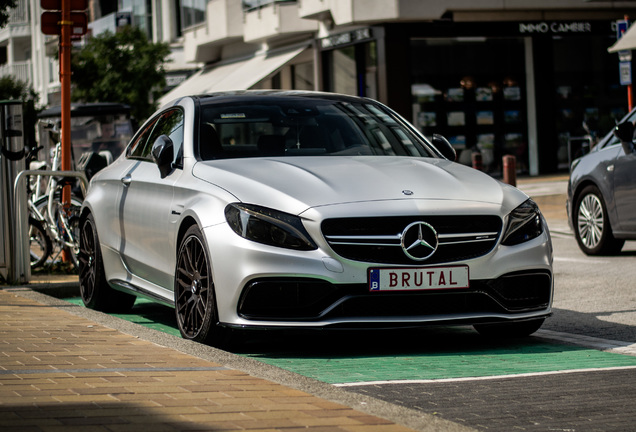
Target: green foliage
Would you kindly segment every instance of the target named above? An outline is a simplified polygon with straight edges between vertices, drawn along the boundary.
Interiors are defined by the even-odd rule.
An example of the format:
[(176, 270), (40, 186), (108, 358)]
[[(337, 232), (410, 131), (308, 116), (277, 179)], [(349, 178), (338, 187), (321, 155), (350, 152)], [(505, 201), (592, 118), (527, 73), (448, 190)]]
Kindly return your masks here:
[(139, 27), (126, 26), (115, 33), (106, 32), (90, 39), (83, 48), (72, 55), (72, 100), (79, 102), (116, 102), (130, 105), (133, 116), (141, 122), (151, 115), (156, 108), (156, 100), (160, 97), (165, 86), (165, 66), (170, 50), (168, 44), (151, 42)]
[(36, 100), (38, 96), (36, 92), (25, 82), (19, 80), (13, 76), (10, 75), (6, 76), (0, 77), (0, 100), (20, 100), (25, 101), (32, 100)]
[(8, 24), (10, 11), (8, 10), (17, 7), (16, 0), (0, 0), (0, 28), (4, 27)]

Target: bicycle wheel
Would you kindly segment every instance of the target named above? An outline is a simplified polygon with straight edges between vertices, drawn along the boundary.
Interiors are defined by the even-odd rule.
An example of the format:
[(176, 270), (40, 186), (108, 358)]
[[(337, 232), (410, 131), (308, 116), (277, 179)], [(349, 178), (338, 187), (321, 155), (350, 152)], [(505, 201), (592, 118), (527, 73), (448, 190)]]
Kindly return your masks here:
[(52, 248), (52, 244), (41, 223), (33, 217), (28, 217), (29, 229), (30, 263), (32, 269), (38, 268), (44, 265), (51, 253)]
[(49, 215), (48, 201), (49, 195), (41, 196), (34, 204), (39, 213), (43, 216), (46, 224), (45, 228), (51, 239), (53, 245), (52, 252), (52, 256), (58, 256), (62, 250), (66, 252), (66, 256), (77, 269), (78, 265), (78, 260), (77, 256), (79, 249), (79, 215), (81, 210), (82, 200), (72, 194), (71, 199), (71, 203), (68, 215), (62, 211), (62, 204), (59, 199), (59, 194), (55, 194), (51, 210), (52, 214)]

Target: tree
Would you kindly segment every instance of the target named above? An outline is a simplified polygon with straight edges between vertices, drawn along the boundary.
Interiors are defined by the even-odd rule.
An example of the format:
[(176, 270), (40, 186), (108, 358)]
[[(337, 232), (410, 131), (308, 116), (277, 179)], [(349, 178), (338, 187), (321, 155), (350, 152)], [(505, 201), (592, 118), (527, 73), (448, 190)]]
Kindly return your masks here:
[(72, 91), (71, 100), (79, 102), (116, 102), (130, 105), (132, 114), (140, 122), (150, 116), (156, 108), (156, 101), (162, 94), (162, 90), (165, 86), (165, 67), (170, 50), (167, 43), (152, 43), (139, 27), (127, 26), (119, 29), (116, 33), (106, 32), (90, 39), (83, 48), (72, 54)]
[(0, 77), (0, 100), (19, 100), (23, 102), (24, 130), (25, 134), (24, 143), (26, 147), (34, 147), (36, 142), (35, 133), (35, 125), (37, 121), (37, 115), (38, 111), (34, 103), (39, 99), (38, 93), (34, 91), (32, 87), (24, 82), (10, 75), (8, 76)]
[(10, 9), (17, 7), (16, 0), (0, 0), (0, 28), (4, 27), (8, 24), (10, 16)]

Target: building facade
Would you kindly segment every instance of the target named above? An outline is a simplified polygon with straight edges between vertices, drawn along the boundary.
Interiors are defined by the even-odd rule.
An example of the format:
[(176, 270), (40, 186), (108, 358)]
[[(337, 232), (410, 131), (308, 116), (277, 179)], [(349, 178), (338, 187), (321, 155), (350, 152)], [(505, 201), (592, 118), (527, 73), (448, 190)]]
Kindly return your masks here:
[[(626, 86), (621, 85), (618, 56), (606, 51), (616, 40), (617, 20), (636, 16), (636, 1), (552, 0), (458, 0), (443, 2), (428, 0), (122, 0), (117, 2), (92, 0), (92, 31), (126, 22), (144, 27), (155, 41), (169, 42), (174, 51), (168, 77), (170, 85), (160, 103), (182, 95), (223, 90), (268, 88), (322, 90), (371, 97), (389, 105), (418, 127), (425, 135), (444, 134), (456, 148), (460, 161), (469, 165), (472, 153), (479, 151), (486, 172), (500, 174), (502, 155), (515, 154), (519, 172), (535, 175), (567, 170), (573, 153), (571, 144), (581, 137), (592, 138), (609, 130), (628, 109)], [(37, 11), (30, 25), (32, 41), (29, 53), (21, 52), (17, 29), (0, 31), (0, 65), (3, 46), (7, 49), (1, 71), (16, 71), (21, 62), (31, 62), (32, 83), (47, 105), (54, 99), (57, 73), (54, 57), (45, 58), (47, 41), (39, 32), (39, 1), (19, 0)]]
[[(166, 91), (178, 85), (202, 66), (194, 62), (186, 62), (184, 56), (182, 28), (191, 26), (199, 21), (203, 20), (205, 1), (185, 0), (88, 0), (87, 12), (89, 21), (87, 36), (75, 38), (71, 43), (81, 45), (86, 38), (107, 31), (116, 32), (118, 27), (125, 25), (135, 25), (145, 30), (149, 38), (155, 42), (165, 42), (169, 44), (172, 52), (170, 60), (166, 67), (168, 84)], [(61, 87), (59, 79), (59, 63), (57, 59), (59, 39), (57, 36), (44, 35), (41, 31), (41, 19), (42, 11), (39, 0), (16, 0), (17, 6), (10, 11), (9, 25), (0, 30), (0, 76), (11, 76), (29, 84), (39, 95), (39, 106), (46, 107), (60, 105)]]
[(205, 20), (183, 31), (186, 60), (205, 64), (197, 74), (163, 97), (162, 101), (187, 93), (252, 88), (315, 89), (371, 97), (392, 106), (428, 136), (436, 133), (446, 136), (456, 148), (460, 162), (470, 165), (473, 152), (481, 153), (484, 169), (494, 175), (502, 173), (502, 155), (515, 154), (519, 172), (534, 175), (567, 170), (582, 136), (587, 142), (605, 133), (628, 111), (627, 88), (621, 85), (618, 56), (606, 51), (616, 40), (617, 21), (636, 14), (636, 2), (620, 2), (569, 0), (498, 0), (438, 2), (433, 0), (323, 0), (269, 1), (212, 0), (206, 3)]

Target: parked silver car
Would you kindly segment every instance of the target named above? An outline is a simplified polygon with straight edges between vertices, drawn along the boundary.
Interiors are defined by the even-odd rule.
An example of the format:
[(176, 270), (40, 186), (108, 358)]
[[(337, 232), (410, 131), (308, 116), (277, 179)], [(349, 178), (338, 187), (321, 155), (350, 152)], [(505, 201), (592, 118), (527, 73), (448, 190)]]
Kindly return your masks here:
[(395, 112), (370, 99), (314, 92), (246, 91), (179, 98), (161, 109), (140, 128), (123, 155), (93, 178), (81, 215), (80, 287), (85, 305), (100, 310), (124, 310), (131, 307), (136, 296), (143, 296), (174, 307), (179, 328), (184, 338), (220, 345), (234, 329), (267, 328), (359, 328), (414, 327), (429, 324), (468, 324), (488, 335), (527, 335), (537, 330), (551, 313), (553, 291), (552, 248), (547, 226), (536, 204), (520, 191), (471, 168), (453, 162), (455, 154), (447, 140), (437, 136), (430, 142)]
[(589, 153), (573, 162), (568, 187), (568, 199), (567, 203), (568, 219), (581, 250), (588, 255), (610, 255), (620, 252), (626, 240), (636, 240), (636, 153), (634, 149), (634, 123), (636, 119), (636, 109), (624, 118), (618, 126), (604, 137)]

